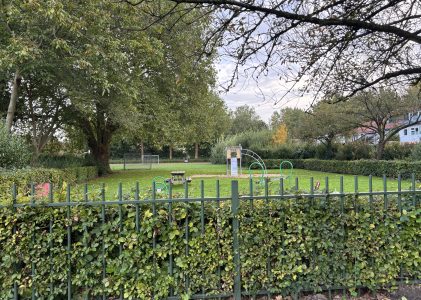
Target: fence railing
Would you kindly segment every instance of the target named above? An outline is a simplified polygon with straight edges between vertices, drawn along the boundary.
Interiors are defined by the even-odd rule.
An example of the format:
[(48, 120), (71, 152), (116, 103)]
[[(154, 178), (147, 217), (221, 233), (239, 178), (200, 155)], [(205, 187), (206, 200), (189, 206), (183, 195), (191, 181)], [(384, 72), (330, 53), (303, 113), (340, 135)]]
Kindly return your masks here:
[(255, 195), (253, 178), (249, 183), (249, 195), (240, 195), (237, 180), (231, 181), (231, 197), (220, 197), (220, 180), (215, 181), (215, 197), (205, 197), (205, 184), (201, 180), (199, 197), (189, 197), (189, 185), (184, 184), (184, 198), (174, 198), (171, 185), (167, 197), (159, 198), (154, 184), (150, 199), (140, 199), (139, 184), (135, 185), (133, 199), (123, 199), (122, 184), (119, 185), (117, 199), (106, 199), (105, 188), (101, 188), (100, 199), (94, 200), (72, 201), (71, 187), (67, 186), (65, 201), (55, 202), (52, 187), (44, 200), (37, 198), (34, 186), (30, 189), (29, 203), (18, 202), (16, 186), (12, 192), (13, 204), (0, 206), (0, 269), (0, 298), (29, 299), (45, 298), (126, 299), (217, 299), (247, 296), (266, 295), (269, 299), (273, 294), (291, 295), (296, 299), (302, 293), (324, 290), (331, 299), (335, 291), (357, 293), (359, 288), (367, 287), (373, 290), (389, 285), (419, 282), (420, 276), (419, 223), (421, 190), (417, 190), (414, 176), (409, 190), (403, 190), (400, 177), (397, 191), (388, 191), (385, 183), (383, 191), (373, 191), (370, 176), (368, 192), (359, 192), (356, 180), (354, 193), (344, 193), (344, 180), (341, 176), (339, 192), (329, 193), (329, 180), (326, 179), (324, 191), (315, 191), (314, 179), (310, 179), (309, 192), (299, 192), (297, 179), (295, 190), (284, 190), (284, 179), (279, 180), (279, 194), (270, 196), (267, 179), (262, 188), (263, 194)]

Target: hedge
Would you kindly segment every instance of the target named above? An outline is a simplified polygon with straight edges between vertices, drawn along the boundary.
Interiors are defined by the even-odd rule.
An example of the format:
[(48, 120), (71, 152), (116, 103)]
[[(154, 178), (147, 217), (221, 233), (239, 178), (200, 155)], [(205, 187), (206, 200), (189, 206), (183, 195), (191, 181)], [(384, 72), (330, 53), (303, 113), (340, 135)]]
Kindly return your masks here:
[[(408, 161), (395, 161), (373, 160), (360, 160), (350, 161), (328, 160), (306, 159), (290, 159), (294, 167), (294, 168), (326, 172), (345, 174), (382, 176), (385, 175), (390, 178), (397, 178), (400, 173), (403, 178), (410, 178), (411, 174), (415, 174), (417, 178), (421, 178), (421, 161), (412, 162)], [(282, 160), (269, 159), (264, 161), (268, 169), (274, 169), (279, 168), (279, 165)]]
[[(39, 299), (64, 299), (70, 269), (73, 298), (95, 299), (103, 294), (108, 299), (117, 299), (121, 292), (125, 299), (165, 299), (171, 290), (183, 300), (188, 295), (200, 293), (215, 294), (233, 291), (234, 272), (230, 202), (212, 203), (206, 201), (203, 205), (204, 215), (201, 219), (201, 203), (161, 203), (156, 204), (91, 206), (57, 207), (38, 206), (0, 209), (0, 299), (11, 299), (14, 281), (23, 299), (29, 299), (33, 287)], [(316, 291), (329, 287), (346, 287), (352, 291), (358, 286), (365, 286), (371, 289), (397, 283), (396, 279), (420, 278), (420, 249), (417, 245), (420, 235), (419, 229), (421, 210), (411, 206), (412, 197), (400, 199), (404, 210), (399, 210), (392, 196), (388, 197), (390, 205), (384, 210), (383, 199), (375, 197), (370, 207), (368, 199), (349, 196), (343, 202), (333, 198), (321, 200), (302, 198), (275, 200), (241, 201), (239, 216), (240, 233), (241, 282), (244, 291), (270, 290), (274, 293), (289, 294), (305, 289)], [(173, 275), (169, 273), (169, 261), (173, 261)], [(69, 236), (71, 240), (70, 252), (66, 247)], [(189, 234), (188, 243), (185, 237), (186, 229)], [(31, 276), (31, 269), (35, 269), (35, 276)], [(139, 228), (135, 227), (137, 216)]]
[(0, 200), (2, 199), (10, 198), (12, 185), (16, 184), (18, 192), (28, 193), (30, 188), (30, 183), (38, 184), (50, 182), (55, 186), (59, 186), (64, 182), (71, 184), (95, 178), (98, 176), (98, 169), (94, 166), (87, 167), (76, 167), (61, 169), (47, 169), (39, 168), (2, 171), (0, 174)]

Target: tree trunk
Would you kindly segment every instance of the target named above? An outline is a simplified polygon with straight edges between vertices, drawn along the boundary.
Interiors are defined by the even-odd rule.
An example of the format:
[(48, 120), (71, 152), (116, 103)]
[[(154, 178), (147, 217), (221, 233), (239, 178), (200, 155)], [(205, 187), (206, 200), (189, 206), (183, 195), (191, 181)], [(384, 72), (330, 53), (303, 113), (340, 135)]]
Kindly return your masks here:
[(376, 158), (377, 160), (381, 160), (383, 158), (384, 150), (386, 143), (387, 142), (383, 140), (379, 140), (379, 141), (377, 145)]
[(173, 158), (173, 148), (170, 144), (169, 149), (169, 159), (172, 160)]
[(195, 143), (195, 159), (198, 159), (199, 157), (199, 143)]
[(109, 163), (109, 150), (113, 133), (118, 129), (111, 121), (106, 119), (106, 116), (102, 109), (98, 105), (97, 110), (96, 118), (93, 123), (85, 117), (81, 123), (83, 132), (84, 132), (87, 138), (87, 143), (91, 151), (94, 161), (98, 168), (99, 176), (105, 175), (112, 172)]
[(15, 76), (13, 82), (12, 90), (9, 103), (6, 120), (6, 127), (9, 133), (10, 131), (11, 133), (11, 129), (16, 109), (16, 105), (18, 97), (18, 93), (19, 87), (21, 83), (21, 79), (18, 69), (15, 74)]
[(144, 145), (143, 140), (140, 144), (140, 151), (142, 163), (143, 163), (144, 151)]
[(91, 150), (97, 166), (98, 166), (99, 175), (101, 176), (112, 172), (110, 167), (109, 160), (109, 151), (110, 141), (103, 143), (97, 143), (93, 145), (92, 145), (88, 143)]

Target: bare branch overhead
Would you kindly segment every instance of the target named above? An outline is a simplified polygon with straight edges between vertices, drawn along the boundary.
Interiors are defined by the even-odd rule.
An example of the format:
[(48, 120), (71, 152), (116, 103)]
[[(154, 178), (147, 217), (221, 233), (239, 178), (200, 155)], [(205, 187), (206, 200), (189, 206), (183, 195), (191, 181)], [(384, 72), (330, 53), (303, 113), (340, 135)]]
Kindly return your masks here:
[[(392, 87), (404, 89), (409, 84), (421, 82), (421, 0), (357, 0), (353, 1), (335, 0), (242, 0), (166, 0), (187, 9), (202, 9), (213, 14), (213, 22), (208, 33), (209, 37), (218, 38), (217, 42), (208, 42), (207, 47), (222, 49), (238, 62), (234, 72), (239, 72), (242, 66), (252, 67), (254, 76), (269, 72), (278, 74), (284, 82), (295, 83), (303, 93), (310, 91), (319, 96), (349, 97), (370, 87)], [(132, 5), (139, 5), (150, 0), (136, 1), (125, 0)], [(237, 73), (231, 78), (237, 78)]]

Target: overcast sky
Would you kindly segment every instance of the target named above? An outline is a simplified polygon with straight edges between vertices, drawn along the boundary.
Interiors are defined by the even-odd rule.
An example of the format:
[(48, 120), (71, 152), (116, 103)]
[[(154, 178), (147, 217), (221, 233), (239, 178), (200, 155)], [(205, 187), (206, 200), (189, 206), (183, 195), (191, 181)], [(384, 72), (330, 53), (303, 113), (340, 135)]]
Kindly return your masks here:
[[(243, 70), (239, 75), (239, 79), (235, 86), (227, 92), (221, 92), (221, 96), (225, 101), (228, 107), (233, 110), (237, 107), (246, 104), (253, 107), (266, 123), (274, 111), (278, 111), (285, 107), (296, 107), (305, 109), (309, 107), (313, 99), (311, 95), (301, 97), (298, 92), (293, 92), (289, 94), (281, 99), (288, 89), (289, 85), (275, 74), (270, 73), (266, 76), (261, 76), (257, 81)], [(220, 85), (226, 86), (226, 82), (230, 79), (233, 73), (234, 63), (222, 58), (216, 65), (218, 73), (218, 80)], [(220, 90), (223, 90), (221, 86)]]

